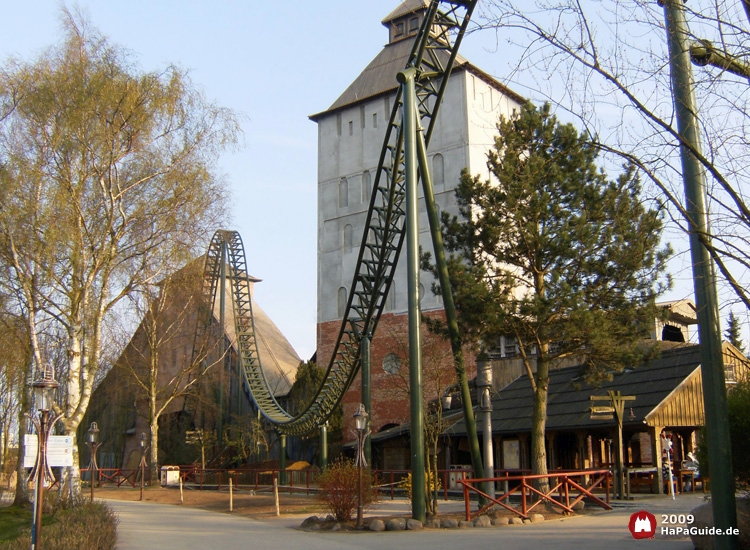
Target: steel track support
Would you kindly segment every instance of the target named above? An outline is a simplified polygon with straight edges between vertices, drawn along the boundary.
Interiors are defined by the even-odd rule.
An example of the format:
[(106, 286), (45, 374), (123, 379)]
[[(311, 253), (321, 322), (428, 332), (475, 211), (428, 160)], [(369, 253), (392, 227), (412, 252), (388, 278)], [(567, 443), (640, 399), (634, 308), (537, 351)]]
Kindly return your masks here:
[(435, 195), (428, 164), (426, 143), (420, 132), (417, 137), (418, 154), (425, 201), (436, 264), (446, 318), (446, 322), (454, 361), (454, 368), (457, 376), (461, 398), (473, 470), (476, 477), (483, 475), (484, 470), (482, 456), (478, 439), (476, 423), (469, 385), (456, 313), (438, 214), (435, 204)]
[[(722, 349), (715, 270), (705, 243), (711, 238), (706, 203), (706, 186), (704, 169), (694, 152), (701, 152), (698, 121), (695, 108), (690, 55), (687, 43), (688, 31), (682, 0), (661, 0), (660, 4), (664, 7), (671, 69), (672, 90), (681, 145), (680, 150), (686, 199), (695, 298), (698, 321), (702, 380), (711, 480), (712, 503), (715, 526), (723, 530), (737, 526), (735, 488), (731, 459), (731, 444), (728, 421), (728, 411)], [(737, 536), (714, 536), (716, 549), (732, 549), (738, 546)]]
[(220, 330), (219, 361), (221, 366), (219, 376), (217, 423), (217, 437), (220, 448), (223, 446), (224, 438), (223, 431), (224, 427), (225, 389), (226, 359), (226, 277), (227, 253), (227, 247), (226, 243), (222, 243), (220, 257), (220, 272), (219, 297), (220, 309), (219, 320)]
[(406, 203), (407, 284), (408, 290), (409, 373), (410, 393), (412, 496), (412, 517), (422, 522), (426, 521), (424, 415), (422, 380), (421, 325), (421, 315), (419, 303), (419, 234), (418, 185), (417, 124), (416, 69), (412, 67), (399, 73), (398, 78), (403, 90), (404, 161), (405, 166)]
[(365, 334), (362, 338), (360, 343), (361, 363), (361, 393), (362, 403), (368, 415), (365, 430), (366, 436), (364, 442), (364, 451), (365, 459), (367, 464), (372, 464), (371, 457), (371, 438), (370, 434), (371, 430), (372, 413), (371, 408), (371, 349), (370, 345), (371, 341), (369, 335)]

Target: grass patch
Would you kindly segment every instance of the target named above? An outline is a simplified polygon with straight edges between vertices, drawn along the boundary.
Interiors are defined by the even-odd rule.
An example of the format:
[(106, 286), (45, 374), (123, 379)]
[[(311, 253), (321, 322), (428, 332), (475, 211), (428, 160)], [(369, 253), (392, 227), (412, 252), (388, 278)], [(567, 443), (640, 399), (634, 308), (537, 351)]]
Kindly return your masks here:
[[(43, 515), (42, 544), (45, 550), (111, 550), (115, 548), (117, 519), (113, 511), (106, 504), (94, 502), (64, 509), (60, 508), (53, 513)], [(0, 543), (4, 550), (25, 550), (30, 547), (32, 509), (12, 506), (0, 510)]]

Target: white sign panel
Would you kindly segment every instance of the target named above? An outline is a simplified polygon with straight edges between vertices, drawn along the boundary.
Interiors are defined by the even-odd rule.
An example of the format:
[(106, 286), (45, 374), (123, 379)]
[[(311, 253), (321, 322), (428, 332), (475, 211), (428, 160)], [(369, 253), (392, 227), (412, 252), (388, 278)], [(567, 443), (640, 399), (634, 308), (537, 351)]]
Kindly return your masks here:
[[(47, 462), (52, 467), (62, 467), (73, 466), (73, 440), (72, 436), (57, 436), (53, 435), (48, 438), (47, 447)], [(38, 449), (37, 436), (34, 434), (27, 434), (24, 440), (25, 448), (23, 464), (25, 468), (33, 468), (36, 464)]]

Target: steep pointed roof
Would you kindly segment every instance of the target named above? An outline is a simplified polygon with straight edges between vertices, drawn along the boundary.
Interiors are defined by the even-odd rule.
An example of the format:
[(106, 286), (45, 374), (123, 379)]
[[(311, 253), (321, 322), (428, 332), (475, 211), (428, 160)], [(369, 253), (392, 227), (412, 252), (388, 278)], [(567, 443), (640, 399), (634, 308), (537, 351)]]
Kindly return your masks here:
[[(352, 83), (347, 88), (325, 111), (311, 115), (310, 120), (317, 121), (324, 116), (369, 100), (395, 92), (398, 86), (396, 75), (405, 68), (416, 37), (411, 37), (386, 44), (383, 48)], [(518, 103), (525, 103), (527, 99), (508, 88), (493, 77), (472, 64), (458, 53), (454, 62), (454, 73), (464, 70), (473, 74)], [(424, 9), (426, 0), (406, 0), (382, 21), (384, 25), (406, 14)], [(448, 61), (448, 53), (442, 50), (439, 54), (444, 56), (443, 62)]]

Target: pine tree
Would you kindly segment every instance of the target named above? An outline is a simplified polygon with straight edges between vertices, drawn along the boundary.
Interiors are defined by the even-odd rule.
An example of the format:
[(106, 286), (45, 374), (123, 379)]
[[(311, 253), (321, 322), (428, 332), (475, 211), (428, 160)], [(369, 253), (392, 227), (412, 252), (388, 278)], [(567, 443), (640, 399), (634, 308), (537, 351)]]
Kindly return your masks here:
[(734, 315), (733, 311), (731, 311), (727, 319), (727, 328), (724, 334), (730, 343), (744, 354), (745, 352), (745, 345), (741, 338), (741, 327), (739, 318)]
[(494, 147), (487, 156), (491, 180), (464, 173), (456, 194), (461, 217), (442, 216), (446, 247), (454, 254), (449, 263), (464, 339), (486, 340), (502, 335), (515, 337), (533, 390), (532, 469), (535, 474), (547, 473), (544, 438), (550, 369), (566, 359), (580, 358), (586, 378), (594, 381), (643, 358), (644, 348), (637, 345), (648, 333), (657, 314), (655, 299), (670, 283), (664, 272), (669, 247), (660, 248), (661, 219), (657, 211), (647, 207), (641, 199), (637, 172), (629, 166), (613, 181), (595, 164), (598, 152), (594, 143), (569, 124), (560, 124), (545, 104), (540, 110), (528, 102), (518, 114), (500, 121)]

